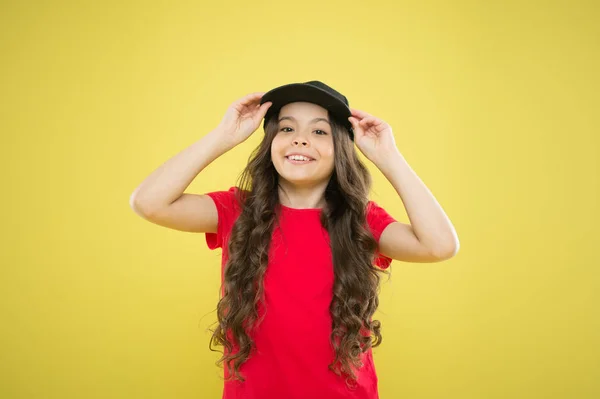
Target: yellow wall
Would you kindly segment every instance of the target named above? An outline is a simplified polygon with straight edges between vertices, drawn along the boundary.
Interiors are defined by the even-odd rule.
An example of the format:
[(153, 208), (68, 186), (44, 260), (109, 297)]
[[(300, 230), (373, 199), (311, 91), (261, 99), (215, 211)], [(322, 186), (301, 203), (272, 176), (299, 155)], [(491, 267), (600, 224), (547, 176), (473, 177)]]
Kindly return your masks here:
[[(208, 251), (202, 235), (169, 230), (144, 221), (129, 208), (129, 194), (153, 169), (215, 127), (230, 102), (252, 91), (266, 91), (281, 84), (319, 79), (347, 94), (351, 104), (391, 123), (401, 152), (444, 207), (458, 231), (462, 247), (457, 257), (439, 264), (393, 263), (392, 280), (383, 283), (378, 318), (382, 321), (384, 341), (374, 352), (382, 399), (600, 398), (600, 351), (598, 194), (600, 13), (596, 2), (440, 1), (427, 2), (385, 1), (321, 1), (275, 2), (234, 0), (225, 2), (4, 2), (0, 5), (1, 87), (0, 112), (3, 228), (0, 283), (1, 315), (1, 398), (219, 398), (222, 390), (221, 371), (214, 364), (219, 354), (208, 351), (208, 327), (214, 320), (219, 287), (219, 252)], [(249, 140), (209, 166), (187, 191), (197, 193), (230, 188), (262, 133), (261, 128)], [(369, 164), (375, 179), (373, 198), (399, 219), (408, 220), (398, 196), (374, 165)]]

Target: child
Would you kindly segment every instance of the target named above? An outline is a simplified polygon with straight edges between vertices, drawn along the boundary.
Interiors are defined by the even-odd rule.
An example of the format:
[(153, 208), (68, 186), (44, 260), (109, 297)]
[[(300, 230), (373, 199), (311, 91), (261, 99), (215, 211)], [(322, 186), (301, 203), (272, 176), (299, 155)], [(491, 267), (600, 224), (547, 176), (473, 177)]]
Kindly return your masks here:
[[(403, 160), (395, 144), (391, 128), (383, 121), (364, 112), (349, 108), (347, 98), (322, 82), (312, 81), (281, 86), (266, 93), (250, 94), (231, 104), (218, 127), (202, 139), (165, 163), (144, 181), (131, 196), (130, 205), (139, 215), (156, 224), (184, 231), (204, 232), (209, 249), (222, 248), (222, 296), (217, 306), (218, 325), (209, 344), (222, 344), (225, 380), (223, 398), (269, 399), (273, 398), (332, 399), (353, 398), (378, 399), (377, 378), (371, 349), (381, 344), (380, 322), (371, 319), (378, 306), (379, 273), (384, 272), (393, 259), (416, 262), (433, 262), (447, 259), (457, 252), (458, 242), (451, 224), (433, 197)], [(194, 177), (216, 158), (245, 140), (257, 129), (263, 119), (265, 135), (242, 174), (238, 185), (226, 190), (198, 195), (183, 193)], [(370, 173), (357, 156), (354, 144), (378, 166), (399, 192), (414, 226), (398, 222), (368, 197), (371, 183)]]

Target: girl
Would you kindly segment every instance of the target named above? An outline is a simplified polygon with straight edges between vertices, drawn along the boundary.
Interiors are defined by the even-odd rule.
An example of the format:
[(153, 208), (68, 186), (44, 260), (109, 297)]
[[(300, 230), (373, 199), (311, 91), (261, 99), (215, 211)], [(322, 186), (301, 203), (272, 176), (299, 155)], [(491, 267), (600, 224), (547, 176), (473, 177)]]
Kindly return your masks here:
[[(454, 256), (458, 249), (458, 241), (452, 225), (435, 199), (405, 161), (396, 146), (391, 128), (387, 123), (365, 112), (349, 108), (347, 98), (322, 82), (312, 81), (281, 86), (266, 93), (252, 93), (234, 102), (228, 109), (219, 125), (206, 136), (169, 160), (149, 176), (132, 194), (130, 203), (135, 212), (153, 223), (183, 231), (204, 232), (209, 249), (222, 248), (222, 292), (217, 308), (218, 324), (210, 341), (224, 347), (223, 355), (217, 363), (225, 363), (223, 398), (268, 399), (274, 398), (331, 399), (353, 398), (378, 399), (377, 380), (371, 349), (382, 342), (380, 321), (371, 319), (378, 305), (379, 273), (386, 273), (392, 259), (414, 262), (437, 262)], [(264, 117), (265, 135), (239, 179), (239, 184), (227, 190), (198, 195), (183, 193), (194, 178), (211, 162), (248, 138), (259, 126)], [(358, 157), (354, 145), (391, 181), (406, 209), (412, 224), (400, 223), (374, 202), (368, 200), (371, 178), (368, 170)]]

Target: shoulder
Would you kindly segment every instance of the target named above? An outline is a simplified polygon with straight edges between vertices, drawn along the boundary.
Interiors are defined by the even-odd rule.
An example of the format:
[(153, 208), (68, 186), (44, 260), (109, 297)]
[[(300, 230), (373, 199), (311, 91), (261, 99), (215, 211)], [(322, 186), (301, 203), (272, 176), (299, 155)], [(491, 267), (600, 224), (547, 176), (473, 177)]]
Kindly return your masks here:
[(227, 190), (209, 192), (205, 194), (213, 200), (217, 211), (218, 217), (217, 229), (216, 233), (206, 233), (206, 241), (209, 248), (212, 249), (219, 247), (225, 248), (234, 224), (241, 213), (242, 208), (241, 203), (243, 191), (234, 185)]
[(366, 214), (371, 217), (383, 214), (387, 214), (387, 211), (376, 202), (372, 200), (369, 200), (366, 207)]
[(247, 193), (236, 186), (231, 186), (228, 190), (216, 191), (205, 193), (212, 198), (216, 206), (219, 211), (226, 211), (234, 213), (241, 211), (241, 206)]
[(372, 232), (378, 241), (381, 235), (381, 234), (386, 227), (397, 220), (391, 215), (382, 207), (374, 201), (370, 200), (372, 201), (368, 201), (366, 208), (366, 220)]

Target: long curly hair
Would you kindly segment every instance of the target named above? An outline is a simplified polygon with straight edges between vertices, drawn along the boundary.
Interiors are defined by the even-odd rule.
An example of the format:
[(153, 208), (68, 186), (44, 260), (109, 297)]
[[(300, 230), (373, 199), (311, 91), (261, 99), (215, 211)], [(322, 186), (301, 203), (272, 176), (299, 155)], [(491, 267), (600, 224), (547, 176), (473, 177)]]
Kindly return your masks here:
[[(332, 318), (332, 329), (330, 340), (335, 350), (335, 358), (328, 368), (339, 376), (345, 374), (347, 385), (356, 382), (357, 377), (353, 369), (363, 367), (360, 354), (382, 343), (381, 322), (371, 319), (378, 306), (380, 273), (390, 273), (374, 265), (377, 244), (366, 223), (366, 209), (372, 180), (369, 171), (358, 156), (353, 143), (344, 127), (330, 114), (334, 147), (334, 170), (325, 191), (326, 206), (321, 213), (321, 224), (329, 232), (334, 271), (333, 297), (329, 308)], [(239, 369), (252, 353), (254, 342), (251, 336), (252, 329), (260, 323), (257, 306), (263, 298), (263, 280), (268, 262), (269, 247), (274, 226), (279, 220), (278, 174), (271, 159), (271, 144), (278, 131), (278, 122), (276, 116), (266, 121), (264, 139), (252, 153), (247, 166), (239, 176), (236, 197), (242, 211), (233, 226), (228, 244), (228, 260), (225, 267), (220, 299), (217, 306), (217, 326), (212, 332), (209, 349), (214, 352), (213, 344), (224, 346), (223, 356), (215, 363), (220, 367), (225, 362), (230, 379), (245, 380)]]

